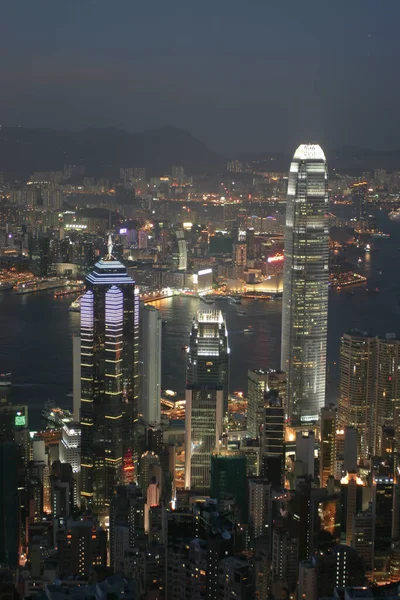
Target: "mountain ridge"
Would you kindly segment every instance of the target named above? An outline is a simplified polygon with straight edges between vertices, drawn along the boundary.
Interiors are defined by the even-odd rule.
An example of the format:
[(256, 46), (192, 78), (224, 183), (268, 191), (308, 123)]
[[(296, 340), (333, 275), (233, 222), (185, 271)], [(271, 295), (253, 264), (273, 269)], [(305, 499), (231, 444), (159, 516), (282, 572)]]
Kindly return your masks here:
[(107, 177), (114, 178), (118, 177), (120, 167), (145, 167), (149, 176), (170, 173), (172, 165), (182, 165), (188, 173), (209, 172), (216, 172), (223, 167), (223, 159), (209, 148), (200, 140), (185, 130), (169, 126), (132, 133), (118, 128), (89, 128), (78, 131), (71, 131), (46, 128), (1, 127), (0, 132), (0, 171), (4, 172), (9, 179), (28, 178), (31, 173), (38, 171), (61, 170), (65, 164), (85, 164), (87, 176)]

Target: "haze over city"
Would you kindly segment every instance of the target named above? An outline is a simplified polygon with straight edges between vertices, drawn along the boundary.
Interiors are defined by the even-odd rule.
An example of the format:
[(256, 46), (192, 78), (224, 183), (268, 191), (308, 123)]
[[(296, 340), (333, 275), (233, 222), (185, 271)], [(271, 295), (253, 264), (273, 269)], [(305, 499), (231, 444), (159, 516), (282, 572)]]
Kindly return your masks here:
[(400, 54), (397, 29), (400, 16), (400, 4), (395, 0), (338, 0), (334, 2), (278, 0), (207, 0), (197, 3), (180, 0), (139, 2), (125, 0), (17, 1), (2, 2), (0, 56), (1, 96), (0, 111), (2, 125), (75, 129), (90, 127), (115, 127), (135, 131), (169, 125), (186, 129), (224, 156), (246, 152), (279, 151), (291, 152), (301, 140), (317, 141), (327, 148), (350, 144), (378, 149), (398, 148), (400, 133), (398, 114), (399, 80), (396, 76)]

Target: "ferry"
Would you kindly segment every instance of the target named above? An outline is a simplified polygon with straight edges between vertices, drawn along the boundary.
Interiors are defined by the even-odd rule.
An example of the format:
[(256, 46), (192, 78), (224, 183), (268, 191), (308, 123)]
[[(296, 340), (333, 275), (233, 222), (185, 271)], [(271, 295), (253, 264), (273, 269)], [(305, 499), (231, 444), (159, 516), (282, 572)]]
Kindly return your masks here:
[(243, 330), (244, 334), (253, 334), (256, 332), (251, 328), (246, 328)]
[(83, 296), (84, 295), (80, 295), (76, 300), (72, 302), (69, 308), (69, 311), (72, 312), (80, 312), (81, 308), (81, 299)]
[(53, 406), (55, 405), (50, 401), (48, 401), (41, 412), (43, 418), (46, 422), (46, 427), (51, 429), (56, 428), (61, 428), (65, 423), (74, 423), (74, 418), (72, 414), (69, 410)]
[(376, 233), (372, 233), (372, 238), (389, 238), (390, 236), (390, 234), (389, 233), (377, 232)]
[(14, 288), (16, 294), (27, 294), (32, 293), (64, 287), (68, 284), (68, 278), (59, 277), (61, 278), (55, 277), (53, 278), (41, 278), (35, 279), (21, 283), (18, 283)]
[(85, 291), (85, 286), (67, 286), (66, 289), (56, 291), (54, 294), (55, 299), (56, 298), (61, 297), (68, 295), (74, 294)]

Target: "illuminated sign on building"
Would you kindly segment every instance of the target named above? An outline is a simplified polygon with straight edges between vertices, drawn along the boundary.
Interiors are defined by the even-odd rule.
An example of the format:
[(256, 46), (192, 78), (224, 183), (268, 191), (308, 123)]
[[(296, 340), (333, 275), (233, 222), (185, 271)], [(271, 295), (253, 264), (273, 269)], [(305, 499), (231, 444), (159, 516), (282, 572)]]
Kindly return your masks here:
[(22, 412), (17, 412), (15, 416), (15, 421), (14, 419), (15, 426), (24, 426), (26, 425), (26, 421), (25, 416), (20, 413)]
[(275, 262), (280, 262), (284, 260), (284, 256), (282, 255), (276, 255), (274, 256), (268, 257), (267, 261), (268, 263)]

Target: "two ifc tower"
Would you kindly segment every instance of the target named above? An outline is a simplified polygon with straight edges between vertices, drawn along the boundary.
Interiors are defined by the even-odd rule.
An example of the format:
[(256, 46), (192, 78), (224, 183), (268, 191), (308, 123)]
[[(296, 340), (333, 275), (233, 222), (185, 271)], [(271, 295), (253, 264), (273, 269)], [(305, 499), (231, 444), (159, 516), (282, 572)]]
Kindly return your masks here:
[(329, 259), (329, 227), (325, 216), (328, 211), (328, 172), (324, 153), (319, 145), (305, 144), (297, 148), (290, 166), (286, 212), (284, 272), (283, 281), (283, 303), (281, 369), (287, 372), (287, 405), (288, 417), (292, 422), (305, 424), (315, 422), (319, 419), (320, 411), (325, 404), (328, 305)]

